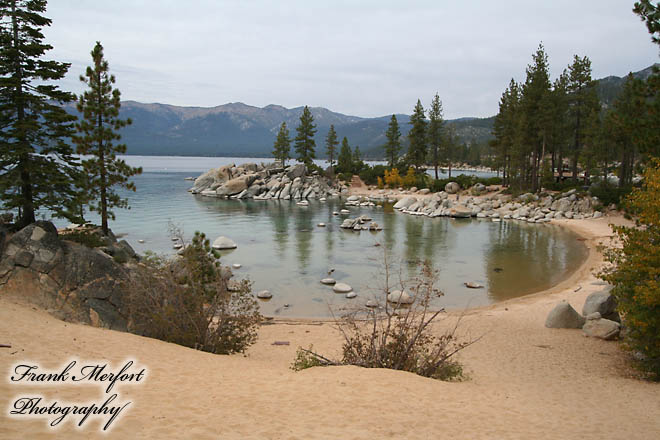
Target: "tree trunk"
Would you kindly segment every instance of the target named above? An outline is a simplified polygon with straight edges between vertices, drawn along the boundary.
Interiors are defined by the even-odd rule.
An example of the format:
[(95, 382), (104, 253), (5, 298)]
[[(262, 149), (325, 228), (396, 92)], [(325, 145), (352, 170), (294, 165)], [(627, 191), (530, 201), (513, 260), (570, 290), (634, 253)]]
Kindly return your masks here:
[[(19, 212), (18, 226), (21, 228), (35, 222), (35, 217), (32, 188), (30, 173), (27, 169), (28, 164), (31, 159), (30, 157), (28, 141), (22, 133), (17, 140), (22, 150), (18, 164), (19, 174), (21, 181), (21, 208)], [(20, 124), (25, 118), (25, 114), (24, 103), (22, 97), (22, 71), (19, 57), (16, 57), (15, 71), (17, 78), (17, 82), (15, 91), (16, 95), (16, 100), (17, 120)], [(16, 9), (15, 2), (12, 2), (12, 23), (13, 39), (12, 44), (14, 49), (18, 52), (18, 26), (16, 18)]]

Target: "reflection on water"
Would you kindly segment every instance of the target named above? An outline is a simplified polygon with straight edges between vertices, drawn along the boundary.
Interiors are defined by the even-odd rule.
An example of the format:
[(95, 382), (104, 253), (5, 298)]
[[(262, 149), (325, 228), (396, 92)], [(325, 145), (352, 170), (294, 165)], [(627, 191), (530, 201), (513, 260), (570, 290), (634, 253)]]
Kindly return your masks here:
[[(418, 263), (428, 259), (440, 274), (439, 287), (446, 295), (438, 300), (438, 306), (453, 307), (477, 306), (525, 294), (551, 286), (577, 267), (586, 255), (586, 250), (573, 233), (554, 226), (509, 222), (495, 223), (483, 220), (414, 217), (393, 212), (389, 204), (382, 209), (350, 207), (350, 217), (367, 214), (384, 227), (379, 233), (340, 230), (339, 226), (346, 215), (331, 215), (343, 207), (340, 200), (329, 200), (325, 203), (310, 201), (310, 206), (299, 206), (290, 201), (250, 201), (220, 200), (191, 195), (187, 191), (192, 183), (183, 179), (188, 172), (144, 173), (133, 178), (139, 191), (127, 194), (132, 210), (117, 212), (117, 220), (110, 225), (115, 233), (126, 233), (126, 238), (138, 252), (152, 250), (163, 253), (173, 253), (167, 231), (169, 221), (182, 228), (187, 239), (197, 230), (205, 232), (212, 240), (221, 235), (231, 237), (238, 245), (238, 249), (223, 253), (221, 260), (226, 264), (241, 263), (243, 268), (234, 272), (239, 276), (249, 276), (255, 290), (270, 289), (274, 296), (271, 301), (261, 304), (264, 314), (278, 313), (284, 316), (328, 317), (328, 304), (340, 305), (368, 300), (382, 281), (383, 249), (390, 250), (396, 273), (407, 277), (415, 275)], [(354, 287), (359, 297), (349, 301), (318, 282), (332, 270), (333, 277)], [(484, 284), (485, 289), (471, 290), (462, 286), (467, 280)], [(327, 227), (317, 227), (322, 221)]]

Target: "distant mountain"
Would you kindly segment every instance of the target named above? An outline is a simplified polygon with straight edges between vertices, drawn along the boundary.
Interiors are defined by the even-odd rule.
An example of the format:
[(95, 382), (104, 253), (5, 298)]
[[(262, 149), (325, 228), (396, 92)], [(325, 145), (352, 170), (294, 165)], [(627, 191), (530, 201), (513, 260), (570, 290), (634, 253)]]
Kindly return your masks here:
[[(623, 77), (610, 76), (597, 80), (598, 95), (604, 108), (609, 108), (614, 102), (621, 92), (627, 78), (627, 75)], [(640, 71), (633, 73), (633, 78), (645, 80), (650, 76), (653, 71), (654, 65), (652, 65)], [(659, 64), (655, 64), (655, 66), (660, 66)]]
[[(209, 108), (199, 107), (183, 107), (156, 103), (148, 104), (125, 100), (121, 106), (120, 117), (133, 119), (133, 124), (122, 129), (122, 139), (127, 145), (128, 154), (141, 155), (224, 156), (267, 157), (271, 155), (272, 147), (281, 122), (286, 122), (293, 139), (303, 107), (289, 109), (278, 105), (271, 105), (261, 108), (239, 103), (231, 103)], [(365, 118), (337, 113), (322, 107), (311, 107), (317, 129), (316, 140), (317, 157), (325, 157), (324, 140), (330, 125), (334, 125), (340, 140), (346, 135), (352, 148), (358, 145), (365, 158), (375, 159), (383, 157), (382, 145), (386, 142), (385, 134), (391, 115), (373, 118)], [(463, 117), (446, 122), (453, 125), (460, 141), (469, 143), (487, 141), (492, 138), (492, 129), (494, 117), (486, 118)], [(599, 94), (605, 105), (610, 105), (622, 89), (625, 78), (611, 76), (598, 81)], [(410, 128), (408, 115), (396, 114), (404, 140)], [(651, 72), (652, 66), (633, 75), (645, 79)], [(67, 110), (76, 114), (75, 105), (70, 105)]]

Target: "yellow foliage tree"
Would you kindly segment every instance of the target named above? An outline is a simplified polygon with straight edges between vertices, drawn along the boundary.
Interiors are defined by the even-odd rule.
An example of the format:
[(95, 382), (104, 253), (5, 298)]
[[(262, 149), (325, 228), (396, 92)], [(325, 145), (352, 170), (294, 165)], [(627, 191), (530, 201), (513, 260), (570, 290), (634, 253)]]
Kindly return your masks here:
[(406, 175), (403, 179), (403, 186), (409, 188), (415, 185), (416, 181), (416, 179), (415, 170), (411, 167), (409, 167)]
[(626, 339), (627, 347), (642, 354), (641, 366), (656, 378), (660, 380), (660, 160), (653, 159), (651, 166), (645, 171), (643, 187), (633, 191), (627, 201), (628, 208), (636, 218), (636, 227), (613, 227), (623, 247), (608, 249), (605, 254), (608, 261), (614, 264), (613, 268), (605, 271), (600, 277), (614, 285), (613, 292), (618, 302), (618, 310), (622, 313), (624, 323), (629, 330)]
[(390, 188), (394, 188), (399, 187), (403, 185), (403, 180), (400, 175), (397, 168), (394, 168), (390, 170), (385, 170), (384, 175), (385, 182)]

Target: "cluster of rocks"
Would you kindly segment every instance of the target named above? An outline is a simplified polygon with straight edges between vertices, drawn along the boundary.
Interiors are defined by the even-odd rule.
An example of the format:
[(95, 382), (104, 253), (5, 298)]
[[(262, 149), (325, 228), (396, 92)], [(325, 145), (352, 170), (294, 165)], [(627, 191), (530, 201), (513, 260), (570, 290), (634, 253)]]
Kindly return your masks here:
[(345, 283), (337, 283), (335, 279), (327, 277), (329, 278), (323, 278), (320, 282), (325, 285), (332, 286), (332, 288), (335, 293), (344, 294), (347, 299), (352, 299), (357, 297), (357, 293), (353, 291), (353, 288), (349, 285)]
[[(513, 219), (533, 223), (542, 223), (549, 222), (553, 219), (571, 219), (598, 218), (602, 216), (601, 212), (593, 209), (601, 203), (596, 197), (586, 196), (579, 198), (574, 189), (565, 193), (542, 197), (532, 194), (524, 194), (514, 199), (509, 195), (500, 194), (478, 198), (467, 196), (460, 200), (450, 199), (450, 192), (446, 191), (435, 193), (431, 197), (419, 198), (412, 196), (406, 196), (396, 202), (393, 208), (407, 214), (434, 217), (445, 216), (459, 218), (475, 217), (480, 218), (488, 218), (496, 221)], [(455, 187), (451, 186), (454, 181), (447, 184), (446, 190), (455, 191)]]
[(346, 199), (345, 206), (352, 206), (373, 207), (382, 208), (382, 205), (376, 205), (376, 202), (382, 202), (384, 198), (380, 197), (363, 198), (360, 196), (354, 195), (350, 196)]
[(345, 229), (350, 229), (356, 231), (366, 230), (375, 231), (379, 231), (383, 229), (377, 222), (373, 222), (371, 218), (365, 215), (352, 219), (348, 218), (343, 220), (342, 225), (341, 223), (340, 228)]
[(620, 318), (616, 309), (616, 299), (607, 291), (591, 293), (587, 298), (583, 307), (582, 314), (579, 314), (568, 302), (564, 301), (557, 304), (549, 314), (546, 320), (545, 326), (549, 328), (562, 328), (581, 329), (586, 336), (599, 338), (606, 340), (611, 340), (618, 337), (621, 329)]
[(265, 164), (246, 163), (238, 166), (228, 165), (210, 170), (197, 178), (189, 191), (195, 194), (212, 197), (239, 199), (268, 200), (272, 199), (291, 200), (318, 199), (323, 200), (328, 197), (335, 196), (348, 192), (347, 186), (333, 186), (332, 181), (326, 178), (315, 171), (309, 174), (304, 164), (298, 164), (283, 168), (275, 163)]

